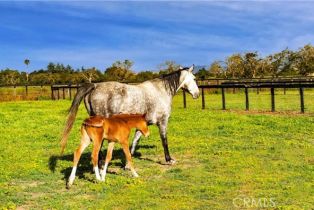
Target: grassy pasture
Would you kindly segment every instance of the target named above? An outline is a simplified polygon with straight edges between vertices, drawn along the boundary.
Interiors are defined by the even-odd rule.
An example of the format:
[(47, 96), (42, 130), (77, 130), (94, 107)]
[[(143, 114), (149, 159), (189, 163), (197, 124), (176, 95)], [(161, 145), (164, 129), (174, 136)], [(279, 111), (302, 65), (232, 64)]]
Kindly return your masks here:
[[(244, 94), (226, 94), (227, 107), (232, 111), (221, 111), (221, 95), (206, 95), (206, 109), (201, 111), (201, 99), (193, 100), (188, 96), (187, 109), (182, 109), (182, 96), (175, 96), (173, 106), (173, 110), (169, 125), (169, 145), (171, 154), (178, 162), (174, 166), (164, 165), (163, 151), (156, 126), (151, 127), (151, 137), (142, 140), (134, 158), (135, 166), (140, 177), (136, 179), (131, 177), (131, 172), (122, 170), (123, 152), (117, 144), (105, 183), (95, 183), (95, 178), (90, 161), (90, 146), (85, 152), (80, 162), (77, 177), (71, 190), (65, 190), (65, 181), (71, 170), (73, 152), (79, 142), (79, 125), (87, 115), (82, 105), (81, 107), (64, 156), (59, 157), (59, 138), (65, 120), (66, 112), (71, 102), (67, 100), (53, 101), (29, 101), (0, 103), (0, 132), (1, 136), (0, 153), (0, 208), (43, 209), (76, 209), (80, 208), (103, 209), (237, 209), (256, 209), (252, 200), (265, 199), (266, 208), (289, 209), (314, 209), (314, 120), (313, 116), (314, 108), (313, 93), (308, 90), (305, 94), (306, 111), (310, 114), (303, 115), (291, 113), (271, 114), (244, 111)], [(296, 91), (286, 95), (276, 94), (276, 106), (279, 111), (299, 111), (299, 96)], [(259, 95), (250, 92), (252, 110), (270, 110), (270, 95), (266, 92)], [(249, 199), (247, 203), (243, 202), (245, 198)], [(270, 203), (271, 198), (275, 206)]]

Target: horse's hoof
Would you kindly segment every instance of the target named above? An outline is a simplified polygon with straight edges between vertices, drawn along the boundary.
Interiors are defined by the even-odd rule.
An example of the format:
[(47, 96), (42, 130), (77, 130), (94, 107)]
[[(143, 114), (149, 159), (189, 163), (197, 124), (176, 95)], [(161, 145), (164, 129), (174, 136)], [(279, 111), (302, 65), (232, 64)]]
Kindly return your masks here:
[(67, 183), (66, 185), (66, 189), (68, 189), (68, 191), (71, 187), (71, 184)]
[(174, 165), (176, 162), (176, 160), (172, 159), (170, 159), (170, 160), (166, 162), (170, 165)]

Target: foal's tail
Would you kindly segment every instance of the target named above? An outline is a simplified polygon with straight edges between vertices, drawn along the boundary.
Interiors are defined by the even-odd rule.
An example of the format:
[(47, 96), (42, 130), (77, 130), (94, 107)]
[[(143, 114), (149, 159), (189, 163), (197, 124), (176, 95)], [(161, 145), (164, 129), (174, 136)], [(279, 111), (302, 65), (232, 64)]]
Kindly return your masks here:
[(95, 89), (95, 84), (89, 83), (88, 83), (79, 88), (74, 98), (71, 106), (69, 110), (69, 112), (64, 130), (62, 135), (61, 144), (61, 155), (63, 154), (65, 147), (66, 146), (69, 134), (75, 120), (76, 115), (80, 104), (83, 98), (94, 89)]

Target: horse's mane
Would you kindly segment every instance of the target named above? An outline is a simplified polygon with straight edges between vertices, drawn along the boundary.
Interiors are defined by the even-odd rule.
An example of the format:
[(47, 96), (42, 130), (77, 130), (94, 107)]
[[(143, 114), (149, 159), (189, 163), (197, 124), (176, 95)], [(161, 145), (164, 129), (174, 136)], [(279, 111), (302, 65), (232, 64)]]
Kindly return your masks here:
[(160, 79), (164, 81), (165, 86), (167, 90), (171, 92), (171, 94), (175, 94), (180, 84), (179, 83), (181, 71), (189, 69), (190, 68), (183, 68), (170, 73), (166, 74), (160, 76)]

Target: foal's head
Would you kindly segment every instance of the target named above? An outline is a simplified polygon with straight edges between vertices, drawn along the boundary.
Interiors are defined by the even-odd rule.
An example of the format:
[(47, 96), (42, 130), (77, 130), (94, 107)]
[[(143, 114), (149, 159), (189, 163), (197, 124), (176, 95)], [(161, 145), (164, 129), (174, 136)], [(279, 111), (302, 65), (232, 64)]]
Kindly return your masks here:
[(140, 116), (138, 121), (137, 124), (136, 128), (141, 131), (142, 134), (146, 137), (148, 137), (150, 133), (148, 127), (147, 122), (145, 118), (145, 115), (141, 115), (143, 116)]

